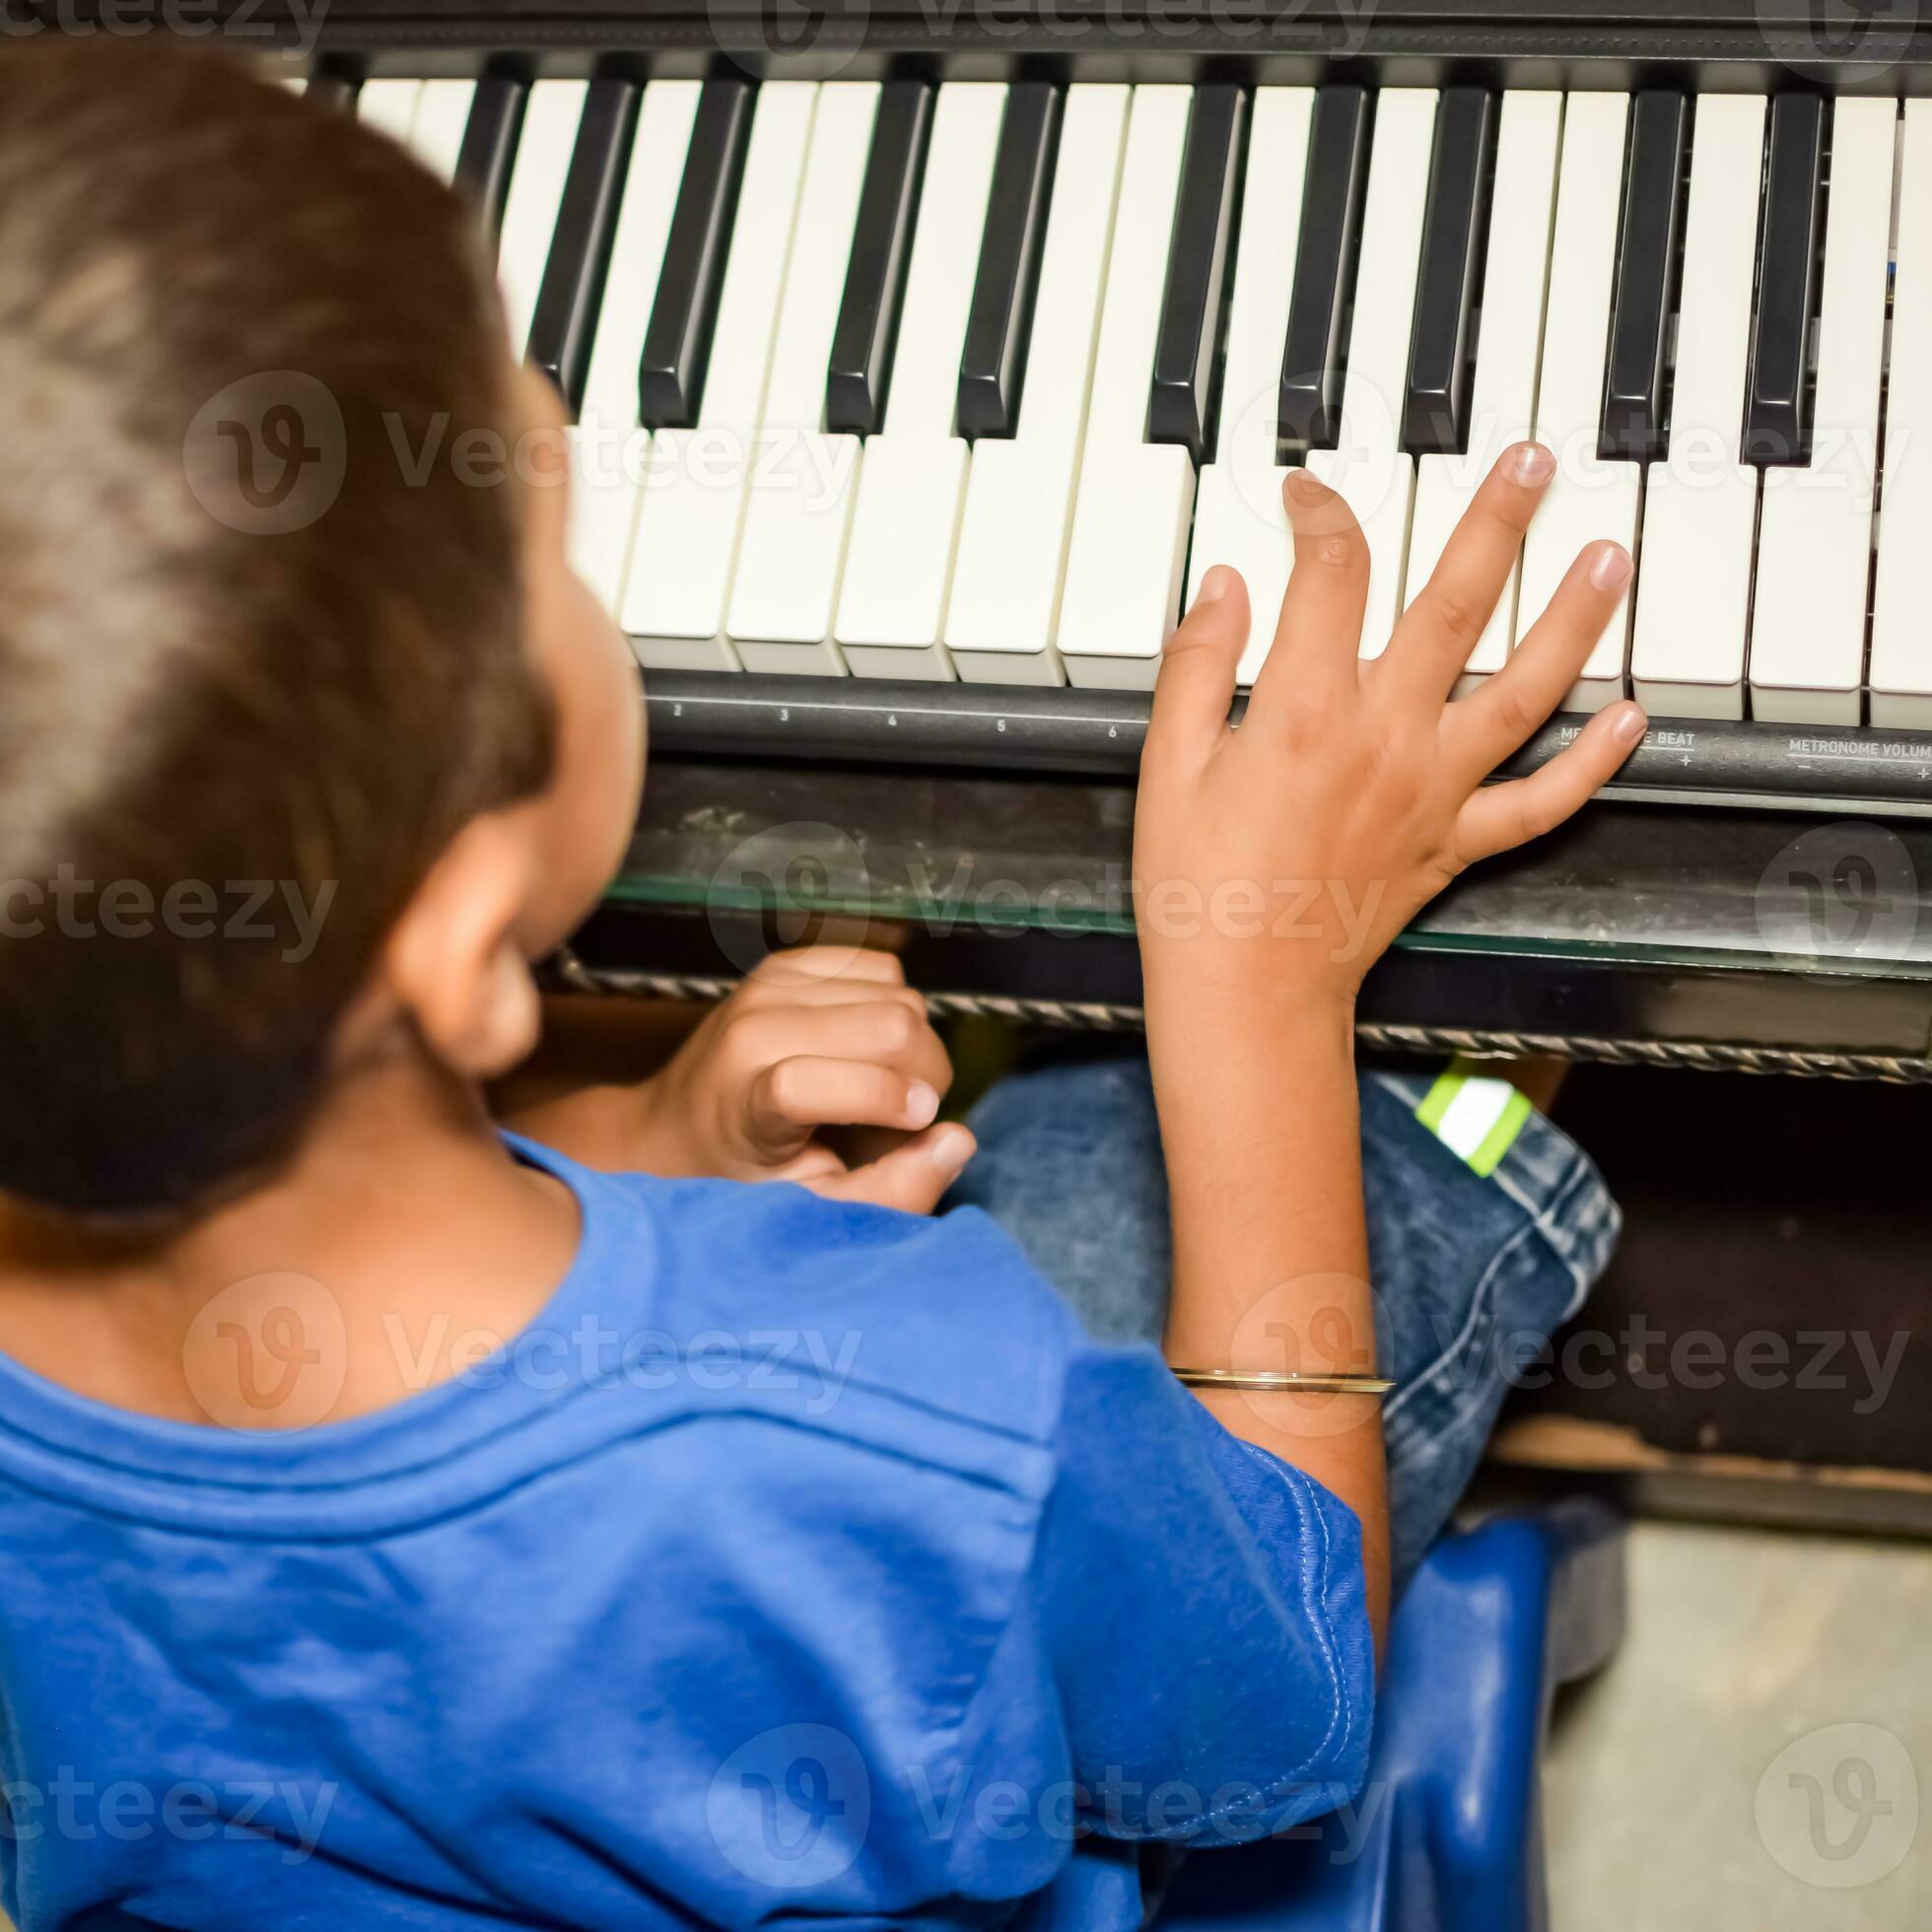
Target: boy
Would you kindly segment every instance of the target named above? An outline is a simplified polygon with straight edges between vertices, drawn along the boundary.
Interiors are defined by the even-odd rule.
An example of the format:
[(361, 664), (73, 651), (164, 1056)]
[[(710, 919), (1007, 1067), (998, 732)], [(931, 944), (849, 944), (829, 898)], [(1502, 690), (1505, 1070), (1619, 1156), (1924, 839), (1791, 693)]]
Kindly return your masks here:
[[(1361, 972), (1419, 904), (1462, 864), (1554, 824), (1611, 774), (1642, 724), (1618, 706), (1534, 779), (1477, 787), (1567, 688), (1630, 568), (1615, 545), (1592, 546), (1505, 672), (1444, 706), (1551, 467), (1534, 446), (1506, 456), (1383, 659), (1357, 667), (1366, 553), (1341, 502), (1302, 476), (1287, 493), (1298, 561), (1276, 648), (1238, 736), (1224, 726), (1247, 605), (1238, 578), (1213, 572), (1164, 658), (1141, 785), (1138, 852), (1152, 1078), (1115, 1067), (1039, 1074), (1017, 1126), (994, 1103), (967, 1182), (1050, 1262), (1059, 1223), (1061, 1287), (1118, 1330), (1156, 1323), (1169, 1284), (1156, 1147), (1171, 1191), (1170, 1361), (1269, 1384), (1189, 1394), (1153, 1349), (1095, 1340), (985, 1213), (929, 1214), (973, 1151), (964, 1127), (935, 1124), (946, 1059), (889, 960), (811, 953), (771, 961), (647, 1089), (580, 1095), (499, 1135), (477, 1093), (534, 1043), (533, 962), (573, 929), (619, 860), (639, 790), (642, 716), (620, 639), (566, 564), (556, 401), (512, 360), (471, 216), (380, 138), (206, 57), (107, 44), (28, 48), (0, 63), (0, 333), (13, 403), (0, 516), (9, 939), (0, 960), (11, 1101), (0, 1121), (0, 1754), (4, 1906), (19, 1926), (904, 1924), (1108, 1928), (1140, 1922), (1139, 1845), (1250, 1838), (1332, 1807), (1362, 1777), (1391, 1556), (1376, 1365), (1391, 1375), (1399, 1568), (1443, 1520), (1494, 1406), (1495, 1377), (1457, 1378), (1449, 1345), (1497, 1323), (1548, 1328), (1602, 1265), (1615, 1217), (1585, 1162), (1539, 1121), (1482, 1180), (1386, 1085), (1364, 1089), (1381, 1304), (1371, 1298), (1350, 1014)], [(257, 448), (340, 475), (322, 509), (265, 529)], [(513, 453), (494, 481), (404, 463), (439, 424)], [(813, 1136), (827, 1122), (901, 1131), (877, 1162), (849, 1172)], [(1333, 1394), (1280, 1388), (1283, 1371), (1340, 1379)]]

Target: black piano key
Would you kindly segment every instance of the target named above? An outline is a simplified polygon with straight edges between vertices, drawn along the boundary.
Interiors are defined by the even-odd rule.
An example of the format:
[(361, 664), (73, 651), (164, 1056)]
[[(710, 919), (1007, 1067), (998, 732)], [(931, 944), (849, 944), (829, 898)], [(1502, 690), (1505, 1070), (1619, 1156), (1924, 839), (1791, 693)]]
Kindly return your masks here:
[(887, 82), (881, 90), (829, 365), (825, 420), (828, 433), (869, 436), (881, 428), (932, 107), (932, 89), (922, 82)]
[(455, 171), (455, 183), (478, 202), (487, 231), (493, 236), (500, 230), (527, 98), (527, 82), (514, 76), (486, 75), (477, 82)]
[(526, 358), (554, 381), (574, 419), (580, 406), (639, 106), (640, 87), (626, 79), (606, 77), (593, 80), (587, 91), (554, 234), (533, 314)]
[(753, 110), (752, 88), (743, 79), (707, 80), (701, 94), (645, 341), (640, 370), (641, 422), (649, 429), (696, 426), (743, 171)]
[(1236, 86), (1197, 86), (1192, 104), (1170, 241), (1165, 289), (1154, 358), (1147, 423), (1149, 441), (1184, 444), (1198, 466), (1206, 454), (1224, 275), (1234, 201), (1245, 97)]
[(1062, 108), (1061, 91), (1046, 83), (1019, 83), (1009, 88), (996, 159), (980, 259), (963, 346), (956, 406), (958, 435), (969, 440), (981, 437), (1011, 438), (1016, 431), (1041, 250), (1046, 228)]
[(1688, 116), (1686, 97), (1669, 91), (1644, 91), (1635, 97), (1631, 112), (1621, 231), (1606, 361), (1606, 385), (1599, 452), (1606, 459), (1653, 460), (1665, 456), (1665, 350), (1672, 304)]
[(1365, 89), (1354, 85), (1322, 87), (1316, 98), (1280, 383), (1278, 429), (1284, 453), (1302, 455), (1312, 448), (1333, 447), (1337, 441), (1346, 350), (1343, 335), (1354, 264), (1369, 143), (1370, 101)]
[(1772, 100), (1760, 255), (1760, 270), (1743, 445), (1744, 460), (1759, 465), (1802, 463), (1808, 456), (1808, 335), (1813, 310), (1823, 188), (1824, 102), (1814, 95), (1782, 94)]
[(321, 71), (312, 76), (306, 85), (305, 98), (328, 110), (354, 114), (356, 109), (361, 83), (356, 76), (330, 71)]
[(1439, 100), (1427, 193), (1402, 420), (1401, 447), (1412, 454), (1463, 452), (1468, 447), (1467, 377), (1473, 301), (1485, 223), (1483, 201), (1488, 187), (1496, 118), (1496, 98), (1486, 90), (1457, 86), (1444, 91)]

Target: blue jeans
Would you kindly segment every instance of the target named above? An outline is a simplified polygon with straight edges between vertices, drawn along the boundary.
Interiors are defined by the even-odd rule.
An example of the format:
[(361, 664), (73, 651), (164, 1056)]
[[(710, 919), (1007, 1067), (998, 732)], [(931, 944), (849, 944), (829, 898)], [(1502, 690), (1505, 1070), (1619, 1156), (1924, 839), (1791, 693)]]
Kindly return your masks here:
[[(1520, 1102), (1485, 1143), (1460, 1154), (1428, 1124), (1454, 1077), (1369, 1071), (1360, 1078), (1360, 1108), (1368, 1237), (1381, 1371), (1399, 1384), (1385, 1401), (1394, 1581), (1400, 1589), (1448, 1518), (1475, 1470), (1507, 1388), (1510, 1365), (1528, 1361), (1544, 1338), (1574, 1313), (1609, 1260), (1622, 1219), (1594, 1165), (1556, 1127), (1530, 1111), (1498, 1156), (1495, 1143), (1511, 1127)], [(1172, 1262), (1167, 1190), (1147, 1062), (1142, 1051), (1108, 1043), (1105, 1052), (1076, 1052), (998, 1083), (970, 1116), (981, 1148), (947, 1205), (976, 1205), (1001, 1222), (1100, 1339), (1157, 1342), (1165, 1321)]]

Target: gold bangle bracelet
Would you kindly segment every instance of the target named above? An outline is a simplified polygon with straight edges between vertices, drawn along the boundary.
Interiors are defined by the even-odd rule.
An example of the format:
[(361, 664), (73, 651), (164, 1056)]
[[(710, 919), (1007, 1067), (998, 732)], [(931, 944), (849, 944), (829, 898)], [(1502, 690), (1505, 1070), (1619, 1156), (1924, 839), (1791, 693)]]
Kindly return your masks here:
[(1395, 1381), (1370, 1374), (1329, 1373), (1299, 1374), (1173, 1367), (1170, 1371), (1183, 1386), (1262, 1393), (1344, 1394), (1385, 1395), (1396, 1387)]

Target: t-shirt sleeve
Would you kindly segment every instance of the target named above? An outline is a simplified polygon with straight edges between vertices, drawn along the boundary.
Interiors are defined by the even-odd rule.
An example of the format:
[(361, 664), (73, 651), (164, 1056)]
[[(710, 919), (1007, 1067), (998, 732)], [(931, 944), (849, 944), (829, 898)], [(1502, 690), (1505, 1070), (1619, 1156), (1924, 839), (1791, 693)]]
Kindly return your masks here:
[(1085, 1824), (1105, 1835), (1206, 1843), (1249, 1841), (1348, 1801), (1366, 1776), (1374, 1679), (1358, 1522), (1353, 1512), (1310, 1477), (1229, 1433), (1170, 1376), (1153, 1349), (1082, 1346), (1070, 1358), (1057, 1435), (1058, 1467), (1036, 1561), (1040, 1622), (1051, 1658)]

